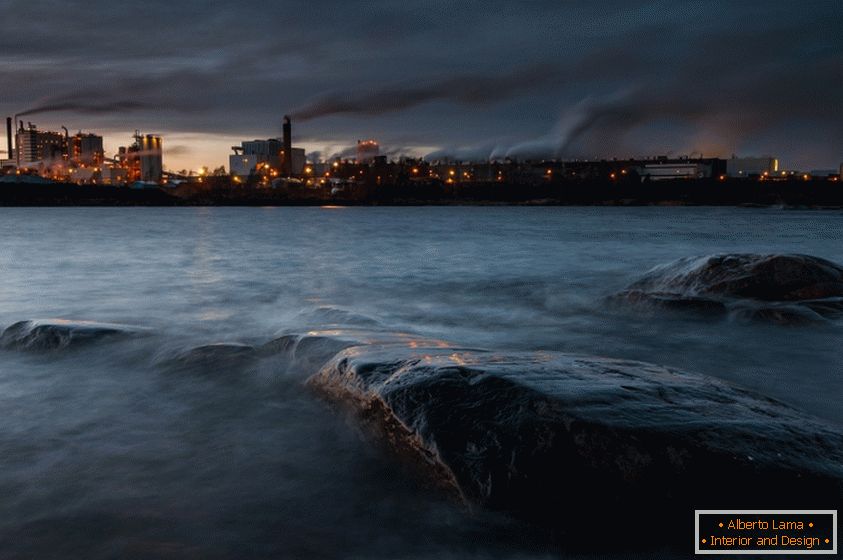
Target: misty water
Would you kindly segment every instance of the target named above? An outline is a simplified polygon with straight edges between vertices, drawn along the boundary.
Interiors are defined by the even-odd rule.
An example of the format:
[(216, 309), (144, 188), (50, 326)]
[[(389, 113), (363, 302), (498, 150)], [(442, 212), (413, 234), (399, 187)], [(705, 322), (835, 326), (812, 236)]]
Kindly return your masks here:
[(200, 345), (223, 342), (261, 344), (285, 334), (322, 330), (402, 333), (471, 347), (510, 350), (550, 350), (643, 360), (716, 376), (783, 401), (839, 426), (843, 425), (843, 326), (838, 322), (790, 327), (755, 322), (617, 309), (603, 300), (654, 266), (685, 256), (727, 252), (806, 253), (843, 263), (841, 211), (704, 208), (425, 208), (153, 208), (0, 209), (0, 327), (27, 319), (61, 319), (111, 322), (147, 328), (142, 336), (53, 351), (3, 350), (0, 362), (0, 558), (522, 558), (579, 557), (559, 542), (546, 542), (516, 522), (499, 515), (467, 511), (424, 485), (332, 408), (301, 385), (312, 371), (267, 361), (243, 367), (211, 360), (180, 368), (165, 367), (168, 358)]

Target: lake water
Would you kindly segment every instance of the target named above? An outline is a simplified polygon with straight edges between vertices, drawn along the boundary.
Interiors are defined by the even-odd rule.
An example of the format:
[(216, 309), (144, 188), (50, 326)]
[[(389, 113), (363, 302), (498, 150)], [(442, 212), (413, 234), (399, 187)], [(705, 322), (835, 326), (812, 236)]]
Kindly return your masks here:
[(283, 334), (322, 329), (350, 329), (410, 333), (472, 347), (519, 350), (553, 350), (642, 360), (720, 377), (791, 404), (838, 426), (843, 425), (843, 324), (794, 327), (617, 310), (603, 301), (652, 267), (685, 256), (727, 252), (804, 253), (843, 263), (843, 212), (716, 208), (555, 208), (429, 207), (421, 208), (123, 208), (0, 209), (0, 327), (22, 320), (55, 318), (123, 323), (149, 328), (149, 336), (61, 352), (3, 351), (0, 363), (0, 558), (513, 558), (579, 557), (560, 544), (536, 543), (527, 529), (499, 516), (468, 513), (421, 485), (300, 384), (310, 372), (259, 367), (241, 371), (214, 364), (175, 373), (160, 366), (162, 359), (198, 345), (220, 342), (263, 343)]

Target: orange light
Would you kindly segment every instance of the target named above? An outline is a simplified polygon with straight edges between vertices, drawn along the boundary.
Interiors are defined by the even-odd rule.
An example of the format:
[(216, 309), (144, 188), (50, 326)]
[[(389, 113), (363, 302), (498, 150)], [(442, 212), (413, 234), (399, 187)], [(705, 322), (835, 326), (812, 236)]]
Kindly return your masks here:
[(610, 177), (611, 179), (615, 179), (616, 178), (616, 174), (614, 172), (610, 174)]

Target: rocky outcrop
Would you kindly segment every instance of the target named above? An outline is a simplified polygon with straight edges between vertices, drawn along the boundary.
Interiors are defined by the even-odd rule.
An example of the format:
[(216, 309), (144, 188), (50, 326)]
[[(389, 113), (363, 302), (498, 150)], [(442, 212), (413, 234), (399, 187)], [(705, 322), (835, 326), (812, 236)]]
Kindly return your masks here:
[(731, 313), (737, 317), (784, 323), (814, 322), (843, 314), (843, 268), (827, 260), (807, 255), (777, 255), (729, 254), (681, 259), (653, 269), (623, 291), (612, 297), (613, 301), (662, 308), (678, 309), (715, 314)]
[(346, 348), (307, 383), (333, 402), (343, 403), (397, 451), (467, 503), (504, 511), (585, 538), (606, 534), (601, 523), (613, 522), (612, 535), (628, 530), (629, 539), (642, 534), (640, 524), (663, 526), (657, 533), (687, 540), (687, 525), (693, 508), (818, 506), (839, 503), (843, 496), (843, 433), (780, 403), (715, 379), (644, 363), (553, 353), (498, 353), (441, 348), (409, 349), (402, 345)]
[(51, 320), (36, 320), (20, 321), (6, 328), (0, 336), (0, 348), (23, 350), (54, 350), (83, 345), (105, 340), (110, 340), (135, 336), (146, 333), (147, 329), (126, 325), (94, 322), (90, 321), (72, 321), (57, 319)]

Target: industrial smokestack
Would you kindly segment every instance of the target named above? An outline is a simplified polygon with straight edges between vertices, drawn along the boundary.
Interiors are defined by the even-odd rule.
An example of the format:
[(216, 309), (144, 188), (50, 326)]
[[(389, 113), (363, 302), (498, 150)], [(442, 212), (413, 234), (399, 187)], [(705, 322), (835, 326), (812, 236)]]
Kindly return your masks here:
[(7, 157), (11, 160), (13, 157), (13, 151), (12, 122), (12, 118), (7, 116), (6, 123), (7, 145)]
[(293, 175), (292, 154), (291, 123), (290, 116), (285, 114), (283, 122), (283, 148), (284, 152), (283, 163), (283, 172), (285, 176), (289, 177)]

